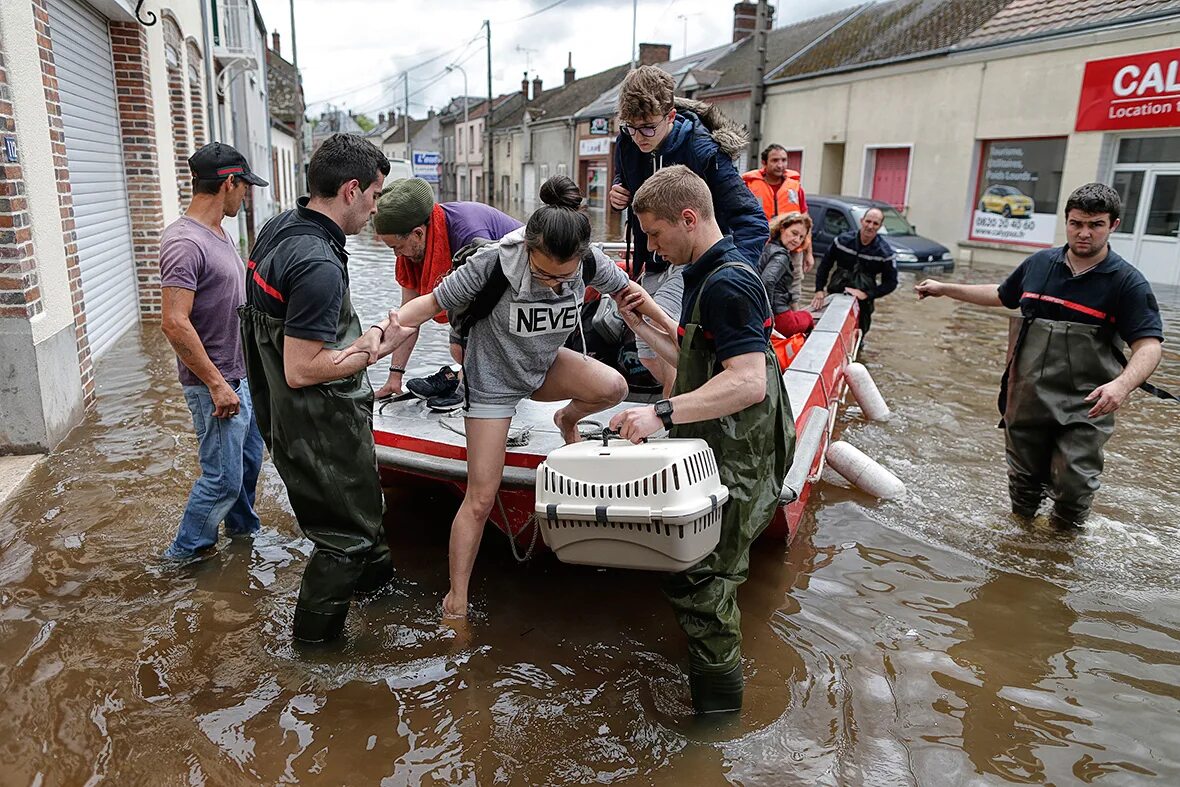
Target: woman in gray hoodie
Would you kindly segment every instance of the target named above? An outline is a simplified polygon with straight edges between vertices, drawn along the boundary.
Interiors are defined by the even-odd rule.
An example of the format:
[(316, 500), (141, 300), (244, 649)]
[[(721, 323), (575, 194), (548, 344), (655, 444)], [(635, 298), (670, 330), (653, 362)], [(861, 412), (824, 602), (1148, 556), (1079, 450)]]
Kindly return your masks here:
[(432, 292), (409, 301), (376, 327), (382, 336), (371, 330), (344, 353), (369, 352), (371, 361), (390, 352), (419, 326), (440, 312), (468, 307), (501, 270), (508, 283), (490, 315), (471, 326), (464, 361), (468, 397), (464, 406), (468, 476), (465, 498), (452, 524), (449, 553), (451, 588), (443, 602), (444, 616), (466, 616), (468, 586), (484, 525), (493, 507), (503, 473), (506, 438), (518, 403), (525, 398), (549, 402), (569, 400), (553, 417), (567, 443), (579, 440), (577, 422), (623, 401), (629, 389), (620, 373), (586, 355), (562, 346), (573, 331), (582, 329), (580, 317), (587, 284), (617, 300), (640, 298), (639, 312), (673, 338), (678, 327), (648, 294), (597, 249), (595, 271), (589, 283), (583, 280), (582, 261), (589, 245), (592, 225), (581, 208), (582, 196), (576, 184), (566, 176), (555, 176), (544, 183), (539, 194), (545, 205), (531, 215), (525, 227), (480, 250), (446, 276)]

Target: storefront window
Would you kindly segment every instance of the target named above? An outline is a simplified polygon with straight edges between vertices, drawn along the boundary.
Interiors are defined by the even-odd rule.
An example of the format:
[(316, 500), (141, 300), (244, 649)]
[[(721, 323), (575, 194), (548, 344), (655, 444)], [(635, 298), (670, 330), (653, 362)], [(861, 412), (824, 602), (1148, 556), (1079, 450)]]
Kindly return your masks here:
[(587, 171), (587, 199), (589, 207), (601, 208), (606, 206), (606, 179), (607, 171), (604, 166), (588, 166)]
[(1151, 137), (1129, 138), (1120, 141), (1117, 158), (1118, 164), (1153, 163), (1168, 163), (1180, 161), (1180, 136), (1170, 136), (1166, 137)]
[(1145, 172), (1139, 171), (1129, 172), (1122, 171), (1113, 173), (1113, 186), (1119, 194), (1122, 203), (1121, 222), (1116, 232), (1130, 234), (1134, 232), (1143, 185)]
[(1178, 230), (1180, 230), (1180, 175), (1160, 174), (1156, 176), (1150, 207), (1148, 212), (1145, 235), (1166, 237), (1174, 239), (1178, 237)]
[(972, 220), (969, 236), (972, 240), (1048, 247), (1054, 243), (1067, 138), (1039, 138), (1034, 139), (990, 140), (980, 142), (980, 162), (972, 198)]

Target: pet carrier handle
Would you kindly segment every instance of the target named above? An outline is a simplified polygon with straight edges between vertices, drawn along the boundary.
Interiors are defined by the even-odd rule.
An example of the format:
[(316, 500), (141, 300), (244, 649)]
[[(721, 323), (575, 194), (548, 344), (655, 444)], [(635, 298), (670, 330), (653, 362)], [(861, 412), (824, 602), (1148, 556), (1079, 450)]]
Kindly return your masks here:
[[(621, 438), (619, 431), (613, 430), (607, 427), (602, 430), (601, 435), (604, 447), (608, 447), (610, 438), (614, 437), (617, 438)], [(648, 438), (641, 438), (641, 443), (648, 443)]]

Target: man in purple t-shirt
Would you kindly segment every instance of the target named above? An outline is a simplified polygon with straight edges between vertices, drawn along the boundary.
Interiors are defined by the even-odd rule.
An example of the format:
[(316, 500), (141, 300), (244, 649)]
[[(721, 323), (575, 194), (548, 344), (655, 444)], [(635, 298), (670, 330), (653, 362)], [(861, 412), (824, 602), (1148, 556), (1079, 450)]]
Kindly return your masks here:
[(177, 354), (179, 378), (198, 439), (201, 474), (193, 486), (174, 541), (163, 554), (169, 560), (188, 560), (210, 550), (217, 542), (219, 522), (225, 521), (227, 536), (253, 535), (261, 526), (253, 507), (263, 445), (254, 415), (245, 369), (237, 309), (245, 300), (245, 268), (235, 244), (221, 228), (222, 218), (236, 216), (251, 185), (268, 186), (266, 181), (253, 174), (243, 155), (228, 145), (213, 142), (197, 151), (189, 160), (194, 195), (184, 215), (164, 229), (159, 246), (162, 294), (162, 330)]
[[(373, 221), (376, 237), (396, 252), (395, 276), (402, 289), (401, 304), (432, 291), (445, 274), (449, 272), (454, 255), (474, 240), (495, 241), (523, 226), (519, 221), (490, 206), (475, 202), (435, 203), (431, 186), (424, 179), (398, 179), (383, 190)], [(432, 375), (405, 383), (410, 392), (426, 400), (428, 406), (435, 410), (455, 409), (462, 403), (462, 396), (458, 391), (459, 375), (448, 365)], [(396, 349), (392, 356), (389, 380), (376, 393), (377, 398), (402, 393), (402, 379), (408, 360), (416, 342), (416, 336)], [(462, 349), (458, 336), (451, 332), (451, 353), (456, 362), (462, 363)]]

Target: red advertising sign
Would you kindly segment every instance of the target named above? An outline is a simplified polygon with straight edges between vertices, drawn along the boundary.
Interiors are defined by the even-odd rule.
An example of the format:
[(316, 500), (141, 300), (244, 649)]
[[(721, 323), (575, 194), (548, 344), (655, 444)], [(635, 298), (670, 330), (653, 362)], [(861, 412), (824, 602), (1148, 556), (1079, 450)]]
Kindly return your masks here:
[(1086, 62), (1075, 130), (1088, 131), (1180, 127), (1180, 48)]

